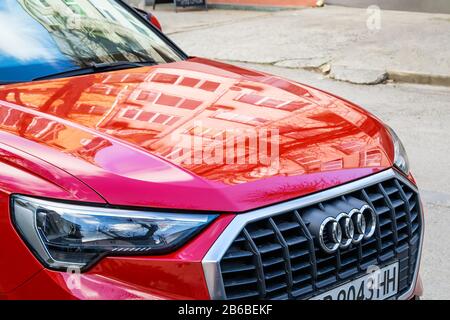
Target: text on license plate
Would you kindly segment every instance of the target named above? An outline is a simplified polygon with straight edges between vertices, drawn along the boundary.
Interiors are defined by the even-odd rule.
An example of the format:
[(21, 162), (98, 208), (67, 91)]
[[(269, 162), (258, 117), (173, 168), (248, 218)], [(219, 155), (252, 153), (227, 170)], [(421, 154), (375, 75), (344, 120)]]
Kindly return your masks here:
[(371, 273), (368, 272), (365, 276), (361, 277), (331, 290), (327, 292), (311, 298), (311, 300), (382, 300), (390, 298), (398, 292), (398, 282), (399, 264), (397, 262), (382, 268), (369, 268)]

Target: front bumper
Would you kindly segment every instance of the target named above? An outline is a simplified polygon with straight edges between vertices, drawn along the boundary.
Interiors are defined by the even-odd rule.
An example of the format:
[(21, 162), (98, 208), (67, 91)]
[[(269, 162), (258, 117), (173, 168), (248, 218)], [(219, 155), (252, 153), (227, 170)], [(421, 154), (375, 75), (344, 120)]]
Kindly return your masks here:
[[(19, 300), (127, 300), (176, 300), (180, 299), (185, 300), (206, 300), (210, 299), (207, 290), (206, 284), (202, 279), (195, 284), (195, 289), (184, 295), (178, 295), (171, 292), (165, 292), (142, 287), (132, 284), (119, 281), (112, 278), (94, 274), (84, 274), (77, 278), (64, 273), (42, 270), (17, 289), (7, 294), (0, 295), (0, 299)], [(410, 296), (406, 297), (407, 300), (415, 299), (423, 295), (422, 277), (418, 276), (414, 291)]]
[[(13, 291), (6, 293), (0, 294), (1, 299), (100, 299), (104, 300), (133, 299), (224, 299), (223, 282), (220, 272), (220, 261), (230, 244), (245, 225), (254, 220), (262, 219), (265, 215), (270, 216), (279, 211), (273, 207), (287, 205), (285, 203), (235, 216), (231, 214), (223, 215), (199, 235), (179, 250), (169, 255), (154, 257), (107, 257), (85, 273), (77, 274), (58, 272), (42, 269)], [(367, 183), (366, 178), (355, 182), (328, 190), (318, 194), (294, 200), (287, 203), (303, 206), (317, 202), (317, 196), (334, 197), (342, 191), (347, 191), (351, 188), (357, 188)], [(417, 261), (411, 286), (399, 299), (411, 299), (422, 295), (423, 287), (418, 273), (421, 249), (420, 243)], [(380, 181), (388, 177), (399, 176), (394, 170), (389, 170), (367, 178), (372, 182), (374, 178)], [(423, 238), (423, 214), (421, 214), (422, 224), (420, 242)], [(406, 184), (410, 182), (403, 180)]]

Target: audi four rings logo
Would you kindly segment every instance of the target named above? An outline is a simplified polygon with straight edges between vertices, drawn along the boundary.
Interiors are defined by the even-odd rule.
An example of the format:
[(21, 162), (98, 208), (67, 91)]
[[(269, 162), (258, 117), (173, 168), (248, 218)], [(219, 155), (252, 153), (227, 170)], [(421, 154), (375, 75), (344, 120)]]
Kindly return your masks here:
[(359, 243), (364, 239), (368, 239), (373, 236), (376, 228), (376, 217), (374, 212), (369, 205), (364, 205), (359, 209), (353, 209), (348, 212), (343, 212), (334, 217), (328, 217), (324, 219), (320, 226), (319, 233), (319, 239), (322, 249), (329, 253), (332, 253), (338, 250), (339, 248), (344, 249), (348, 247), (353, 243), (355, 244)]

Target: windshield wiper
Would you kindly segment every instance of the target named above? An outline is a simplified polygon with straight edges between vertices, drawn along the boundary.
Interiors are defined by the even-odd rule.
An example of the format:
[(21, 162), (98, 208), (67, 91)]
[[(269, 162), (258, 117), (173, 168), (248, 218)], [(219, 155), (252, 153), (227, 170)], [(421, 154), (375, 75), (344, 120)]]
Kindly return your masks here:
[(135, 68), (158, 64), (153, 60), (147, 60), (149, 61), (137, 62), (121, 61), (109, 63), (93, 63), (89, 66), (76, 69), (48, 75), (43, 76), (35, 78), (31, 81), (47, 80), (68, 77), (90, 74), (102, 72), (118, 70), (131, 68)]

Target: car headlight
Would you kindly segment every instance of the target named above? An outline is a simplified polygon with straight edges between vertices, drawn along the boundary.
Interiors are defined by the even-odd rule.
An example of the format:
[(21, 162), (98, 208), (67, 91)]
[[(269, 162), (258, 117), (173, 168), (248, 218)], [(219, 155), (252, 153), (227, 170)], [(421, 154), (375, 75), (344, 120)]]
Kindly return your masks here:
[(60, 270), (71, 268), (85, 268), (103, 256), (108, 255), (137, 255), (162, 254), (174, 250), (183, 244), (211, 222), (218, 215), (171, 213), (113, 209), (102, 207), (75, 205), (43, 200), (22, 196), (12, 196), (12, 210), (13, 220), (19, 232), (37, 257), (47, 267)]
[(389, 127), (387, 127), (390, 134), (392, 138), (394, 147), (394, 165), (399, 169), (405, 174), (408, 175), (410, 171), (409, 161), (408, 158), (405, 147), (404, 146), (400, 139), (393, 129)]

